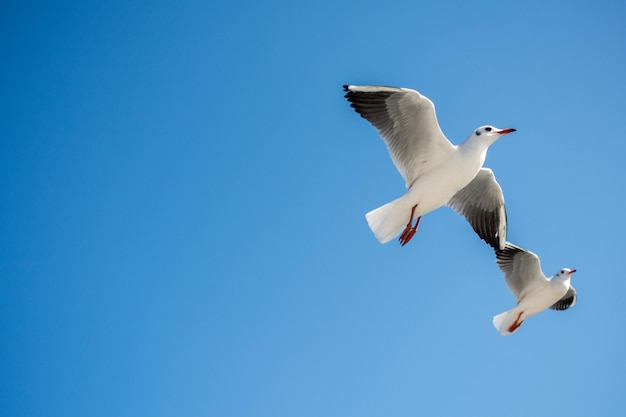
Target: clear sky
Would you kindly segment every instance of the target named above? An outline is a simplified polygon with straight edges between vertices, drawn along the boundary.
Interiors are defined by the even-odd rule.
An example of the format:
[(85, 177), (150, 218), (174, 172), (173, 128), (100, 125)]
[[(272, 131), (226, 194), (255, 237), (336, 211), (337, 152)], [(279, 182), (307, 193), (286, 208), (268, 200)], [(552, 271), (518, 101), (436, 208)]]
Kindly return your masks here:
[[(188, 1), (4, 2), (0, 9), (0, 123), (0, 415), (5, 416), (365, 417), (386, 416), (622, 416), (626, 415), (624, 297), (626, 138), (626, 5), (619, 1), (279, 1), (234, 1)], [(417, 236), (407, 245), (377, 243), (363, 214), (403, 194), (404, 186), (375, 130), (348, 106), (341, 87), (344, 83), (393, 85), (417, 89), (434, 101), (442, 129), (454, 144), (463, 141), (476, 127), (487, 124), (518, 129), (492, 146), (486, 161), (504, 189), (509, 221), (509, 240), (537, 253), (548, 276), (562, 267), (576, 268), (577, 306), (564, 312), (548, 311), (530, 319), (510, 338), (498, 336), (491, 317), (515, 305), (491, 252), (461, 217), (445, 207), (423, 217)]]

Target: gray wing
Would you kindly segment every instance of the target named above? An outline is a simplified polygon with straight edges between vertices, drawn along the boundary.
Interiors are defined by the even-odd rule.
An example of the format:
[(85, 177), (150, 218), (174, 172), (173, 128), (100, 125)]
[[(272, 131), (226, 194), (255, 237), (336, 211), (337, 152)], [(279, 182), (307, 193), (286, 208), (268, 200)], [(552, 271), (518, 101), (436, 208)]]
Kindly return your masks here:
[(538, 285), (544, 284), (548, 281), (541, 270), (540, 261), (537, 255), (507, 241), (503, 250), (496, 250), (497, 263), (504, 275), (507, 286), (516, 298), (517, 302), (521, 300), (529, 290)]
[(574, 306), (577, 298), (577, 294), (574, 288), (571, 285), (566, 293), (561, 299), (548, 308), (555, 310), (562, 311)]
[(507, 227), (507, 218), (502, 190), (491, 169), (482, 168), (476, 176), (469, 184), (459, 191), (446, 204), (461, 215), (465, 217), (479, 237), (495, 249), (504, 249), (506, 241)]
[(426, 97), (411, 89), (380, 86), (362, 86), (344, 85), (345, 96), (357, 113), (370, 122), (376, 129), (385, 142), (393, 162), (405, 180), (407, 188), (421, 175), (439, 165), (450, 157), (456, 148), (444, 135), (438, 124), (433, 103)]

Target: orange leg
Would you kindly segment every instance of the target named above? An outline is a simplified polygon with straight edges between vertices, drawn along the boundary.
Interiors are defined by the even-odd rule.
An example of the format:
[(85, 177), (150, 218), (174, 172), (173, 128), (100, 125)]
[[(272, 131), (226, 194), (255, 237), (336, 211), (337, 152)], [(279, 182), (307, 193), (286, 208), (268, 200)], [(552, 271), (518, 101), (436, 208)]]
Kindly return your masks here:
[(523, 321), (523, 320), (520, 321), (521, 316), (523, 312), (520, 312), (515, 322), (509, 327), (508, 331), (512, 333), (516, 330), (522, 325)]
[(416, 233), (421, 219), (421, 216), (418, 217), (414, 226), (412, 225), (415, 211), (418, 205), (417, 204), (412, 207), (410, 219), (401, 235), (400, 234), (399, 240), (402, 246), (406, 245), (413, 237)]

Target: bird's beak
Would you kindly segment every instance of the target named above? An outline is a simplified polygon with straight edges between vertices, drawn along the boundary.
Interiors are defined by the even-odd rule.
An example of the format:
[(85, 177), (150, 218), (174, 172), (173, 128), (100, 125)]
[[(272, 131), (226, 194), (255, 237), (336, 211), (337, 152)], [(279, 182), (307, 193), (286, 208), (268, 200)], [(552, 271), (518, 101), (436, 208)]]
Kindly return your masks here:
[(516, 131), (516, 129), (512, 128), (507, 128), (509, 129), (504, 129), (498, 132), (499, 134), (503, 135), (511, 133)]
[(576, 270), (574, 269), (569, 272), (570, 275), (576, 272)]

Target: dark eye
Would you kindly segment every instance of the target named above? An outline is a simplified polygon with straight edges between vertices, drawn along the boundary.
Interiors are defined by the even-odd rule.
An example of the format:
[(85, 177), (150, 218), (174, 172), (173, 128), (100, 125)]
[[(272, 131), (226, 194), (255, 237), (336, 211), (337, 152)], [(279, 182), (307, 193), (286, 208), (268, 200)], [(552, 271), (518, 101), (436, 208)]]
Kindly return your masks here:
[(478, 129), (475, 133), (478, 137), (481, 133)]
[(484, 129), (488, 132), (489, 132), (493, 129), (491, 127), (487, 127)]

